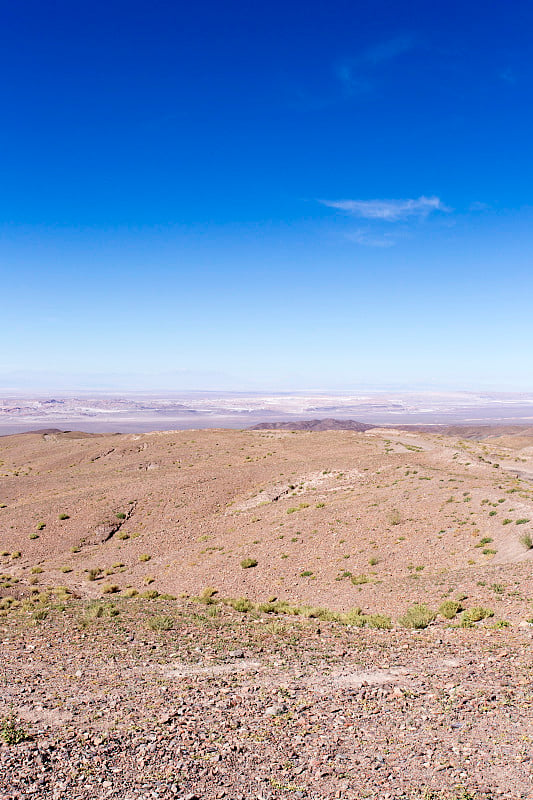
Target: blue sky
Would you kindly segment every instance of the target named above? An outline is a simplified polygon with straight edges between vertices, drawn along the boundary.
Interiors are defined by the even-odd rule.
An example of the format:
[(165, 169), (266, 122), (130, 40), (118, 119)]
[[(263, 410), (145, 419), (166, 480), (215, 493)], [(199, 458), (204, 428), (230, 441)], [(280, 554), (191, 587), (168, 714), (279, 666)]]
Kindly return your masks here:
[(127, 389), (350, 389), (358, 386), (533, 390), (533, 158), (533, 61), (529, 51), (533, 17), (532, 0), (447, 2), (248, 2), (42, 2), (20, 0), (1, 10), (1, 127), (0, 259), (4, 335), (0, 352), (0, 387)]

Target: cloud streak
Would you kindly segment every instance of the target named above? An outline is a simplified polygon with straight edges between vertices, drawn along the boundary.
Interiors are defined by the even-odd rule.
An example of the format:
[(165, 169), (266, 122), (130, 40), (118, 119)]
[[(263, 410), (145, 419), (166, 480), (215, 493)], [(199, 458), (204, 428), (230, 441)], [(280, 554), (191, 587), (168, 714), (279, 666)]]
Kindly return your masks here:
[(387, 233), (381, 236), (378, 236), (373, 234), (367, 230), (359, 229), (346, 234), (347, 239), (358, 244), (369, 247), (386, 248), (393, 247), (397, 242)]
[(379, 220), (389, 222), (395, 222), (405, 220), (409, 218), (424, 218), (434, 212), (449, 212), (453, 210), (443, 204), (439, 197), (433, 196), (422, 196), (417, 198), (407, 199), (339, 200), (340, 201), (319, 200), (321, 204), (334, 209), (345, 212), (353, 216), (371, 220)]
[(375, 77), (374, 70), (411, 51), (415, 45), (415, 38), (409, 34), (395, 37), (377, 44), (362, 52), (357, 56), (345, 59), (335, 64), (335, 74), (345, 93), (349, 95), (362, 94), (373, 90)]

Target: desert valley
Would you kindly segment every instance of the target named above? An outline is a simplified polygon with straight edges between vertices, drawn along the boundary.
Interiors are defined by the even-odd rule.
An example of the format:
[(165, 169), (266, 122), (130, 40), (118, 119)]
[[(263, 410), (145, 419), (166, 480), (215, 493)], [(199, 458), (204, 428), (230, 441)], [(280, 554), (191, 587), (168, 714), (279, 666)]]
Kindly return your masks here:
[(57, 797), (57, 785), (69, 797), (162, 797), (456, 798), (531, 797), (531, 637), (533, 629), (533, 430), (525, 426), (442, 428), (433, 432), (353, 425), (351, 430), (305, 430), (291, 430), (289, 425), (253, 430), (191, 430), (107, 435), (47, 430), (0, 438), (1, 608), (4, 739), (21, 737), (18, 746), (0, 749), (0, 764), (17, 797)]

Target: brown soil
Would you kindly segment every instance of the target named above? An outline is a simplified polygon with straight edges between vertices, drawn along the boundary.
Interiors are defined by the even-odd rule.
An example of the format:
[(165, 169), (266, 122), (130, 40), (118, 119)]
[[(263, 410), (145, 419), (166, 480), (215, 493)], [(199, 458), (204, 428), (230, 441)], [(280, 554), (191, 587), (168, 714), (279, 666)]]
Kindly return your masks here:
[[(101, 596), (103, 583), (140, 589), (152, 578), (151, 589), (176, 595), (195, 594), (212, 585), (222, 594), (262, 601), (272, 594), (284, 600), (346, 610), (354, 606), (396, 617), (415, 601), (437, 606), (446, 597), (464, 594), (470, 604), (490, 606), (497, 618), (519, 623), (531, 616), (533, 552), (523, 544), (524, 536), (533, 535), (533, 451), (526, 445), (523, 449), (431, 434), (375, 429), (367, 432), (187, 431), (74, 439), (71, 434), (39, 434), (4, 437), (0, 441), (2, 481), (0, 517), (0, 571), (19, 580), (8, 592), (27, 593), (31, 586), (65, 585), (83, 597)], [(257, 559), (257, 567), (242, 569), (239, 563), (245, 558)], [(89, 569), (102, 569), (98, 580), (89, 581)]]
[[(422, 432), (376, 429), (367, 432), (191, 431), (78, 438), (53, 431), (0, 439), (0, 526), (1, 743), (24, 728), (32, 739), (0, 745), (0, 800), (28, 798), (213, 798), (267, 800), (277, 798), (413, 800), (533, 798), (531, 709), (532, 553), (523, 542), (533, 531), (533, 440), (501, 432), (497, 442)], [(425, 603), (435, 613), (444, 600), (459, 599), (467, 614), (449, 620), (439, 615), (422, 631), (407, 630), (400, 618), (413, 603)], [(324, 620), (328, 613), (309, 606), (341, 612), (357, 607), (391, 628), (380, 630)], [(226, 605), (241, 596), (260, 603), (274, 597), (294, 605), (241, 606), (241, 614)], [(468, 622), (468, 610), (483, 606), (492, 616)], [(211, 602), (193, 599), (207, 587), (218, 589)], [(153, 594), (127, 599), (134, 590)], [(241, 568), (247, 557), (257, 566)]]

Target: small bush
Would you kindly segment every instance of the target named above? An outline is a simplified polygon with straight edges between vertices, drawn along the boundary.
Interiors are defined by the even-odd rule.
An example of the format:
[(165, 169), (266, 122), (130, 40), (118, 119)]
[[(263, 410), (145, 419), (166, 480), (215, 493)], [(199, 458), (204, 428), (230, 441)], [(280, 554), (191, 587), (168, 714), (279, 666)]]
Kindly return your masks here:
[(174, 620), (171, 616), (158, 615), (151, 617), (148, 621), (148, 627), (154, 630), (161, 630), (165, 631), (172, 630), (174, 626)]
[(300, 577), (311, 577), (313, 574), (313, 572), (309, 570), (305, 570), (300, 573)]
[(516, 521), (516, 525), (526, 524), (526, 523), (530, 522), (530, 519), (526, 518), (521, 518), (517, 520)]
[(206, 587), (197, 598), (193, 598), (198, 602), (208, 605), (212, 605), (217, 602), (214, 596), (217, 594), (217, 590), (213, 587)]
[(443, 617), (447, 619), (451, 619), (457, 615), (462, 609), (462, 605), (459, 601), (447, 600), (442, 603), (438, 609), (438, 613)]
[(145, 599), (151, 600), (156, 598), (159, 597), (159, 592), (155, 590), (146, 590), (139, 595), (140, 598)]
[(245, 598), (240, 598), (236, 599), (230, 599), (226, 601), (226, 604), (233, 608), (235, 610), (242, 613), (246, 613), (253, 609), (254, 605), (249, 599)]
[(129, 587), (122, 592), (122, 595), (127, 598), (131, 598), (137, 595), (138, 595), (138, 591), (135, 589), (131, 587)]
[(240, 564), (241, 568), (246, 569), (252, 568), (257, 566), (258, 562), (256, 559), (252, 558), (246, 558), (242, 560), (241, 560)]
[(465, 625), (467, 627), (469, 623), (475, 623), (483, 620), (490, 617), (494, 616), (494, 612), (481, 606), (475, 606), (463, 612), (462, 618), (462, 622), (468, 623)]
[(521, 544), (528, 550), (529, 550), (533, 549), (533, 538), (531, 534), (529, 533), (525, 533), (520, 539)]
[(120, 591), (120, 587), (118, 585), (112, 584), (106, 584), (102, 586), (102, 593), (107, 594), (112, 594), (116, 593)]
[(64, 513), (63, 513), (58, 516), (59, 520), (62, 521), (66, 520), (70, 518), (68, 514)]
[(122, 520), (126, 519), (126, 514), (124, 513), (117, 513), (116, 515), (117, 519)]
[(370, 582), (370, 580), (366, 575), (362, 574), (360, 575), (352, 575), (351, 580), (352, 584), (357, 585), (362, 585)]
[(398, 510), (392, 510), (388, 516), (388, 521), (390, 525), (399, 525), (401, 522), (401, 516)]
[(46, 523), (42, 522), (40, 522), (36, 527), (37, 530), (39, 531), (43, 530), (46, 526)]
[(43, 570), (41, 567), (37, 566), (33, 567), (30, 569), (31, 574), (39, 574), (43, 572)]
[(376, 557), (371, 557), (368, 562), (370, 566), (374, 566), (378, 564), (379, 562), (378, 558)]
[(434, 612), (429, 609), (425, 604), (413, 604), (399, 620), (400, 624), (404, 627), (414, 629), (424, 629), (434, 620), (435, 616)]
[(147, 562), (151, 560), (151, 555), (147, 554), (141, 554), (139, 558), (139, 561), (142, 562)]
[(95, 581), (102, 573), (102, 569), (97, 567), (98, 568), (93, 568), (88, 570), (88, 580), (91, 581)]
[(369, 627), (379, 629), (391, 629), (391, 620), (388, 616), (380, 614), (368, 614), (370, 615), (365, 615), (366, 623)]
[(6, 744), (11, 745), (20, 743), (28, 739), (29, 737), (25, 729), (17, 720), (13, 713), (8, 717), (3, 719), (0, 724), (0, 736)]

